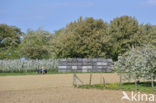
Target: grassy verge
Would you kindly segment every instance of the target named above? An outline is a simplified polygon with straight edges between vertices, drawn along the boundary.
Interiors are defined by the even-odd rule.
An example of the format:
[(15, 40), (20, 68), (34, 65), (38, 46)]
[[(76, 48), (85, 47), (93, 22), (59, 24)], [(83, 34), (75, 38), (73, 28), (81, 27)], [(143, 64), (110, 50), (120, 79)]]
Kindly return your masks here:
[[(101, 89), (107, 89), (116, 90), (120, 90), (120, 84), (118, 83), (108, 83), (110, 84), (106, 84), (106, 88), (104, 88), (104, 85), (102, 84), (86, 85), (82, 85), (78, 86), (78, 88), (91, 89), (92, 88)], [(155, 92), (152, 91), (151, 82), (141, 82), (138, 84), (138, 88), (137, 91), (150, 93), (156, 93), (156, 87), (154, 91)], [(122, 90), (129, 91), (135, 91), (135, 83), (123, 83), (122, 86)], [(156, 81), (154, 84), (156, 85)]]
[[(36, 72), (9, 72), (1, 73), (0, 71), (0, 76), (16, 76), (20, 75), (18, 76), (23, 75), (40, 75)], [(56, 70), (52, 71), (48, 71), (47, 75), (48, 74), (73, 74), (73, 72), (59, 72)], [(88, 72), (77, 72), (77, 74), (86, 74), (90, 72)], [(106, 71), (107, 75), (108, 74), (113, 72), (109, 72), (107, 73)], [(96, 73), (96, 72), (95, 71), (95, 73)]]
[[(23, 75), (40, 75), (36, 72), (10, 72), (8, 73), (0, 73), (0, 76), (17, 76), (20, 75), (18, 76)], [(46, 74), (57, 74), (59, 72), (55, 72), (51, 71)]]
[[(25, 75), (39, 75), (39, 72), (38, 74), (36, 70), (31, 70), (33, 71), (26, 71), (28, 72), (23, 71), (19, 71), (9, 72), (0, 72), (0, 76), (12, 76)], [(54, 70), (49, 70), (47, 74), (57, 74), (58, 73), (57, 69), (52, 69)]]

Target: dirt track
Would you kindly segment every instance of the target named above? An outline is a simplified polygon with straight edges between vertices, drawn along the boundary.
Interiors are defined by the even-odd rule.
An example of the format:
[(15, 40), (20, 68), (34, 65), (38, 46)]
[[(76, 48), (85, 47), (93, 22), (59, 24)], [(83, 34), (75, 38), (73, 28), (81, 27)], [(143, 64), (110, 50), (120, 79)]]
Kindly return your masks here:
[[(123, 97), (122, 91), (111, 90), (107, 90), (87, 89), (78, 89), (73, 87), (73, 74), (55, 74), (51, 75), (37, 75), (17, 76), (6, 76), (0, 77), (0, 103), (132, 103), (125, 100), (121, 100), (122, 95)], [(114, 74), (104, 74), (104, 76), (106, 80), (106, 82), (117, 82), (120, 80), (119, 79), (118, 75)], [(80, 79), (86, 83), (90, 82), (89, 81), (89, 74), (78, 74), (78, 77), (80, 77)], [(100, 83), (100, 74), (93, 74), (93, 83)], [(143, 103), (141, 102), (136, 102), (139, 103)], [(143, 102), (146, 103), (148, 102)]]

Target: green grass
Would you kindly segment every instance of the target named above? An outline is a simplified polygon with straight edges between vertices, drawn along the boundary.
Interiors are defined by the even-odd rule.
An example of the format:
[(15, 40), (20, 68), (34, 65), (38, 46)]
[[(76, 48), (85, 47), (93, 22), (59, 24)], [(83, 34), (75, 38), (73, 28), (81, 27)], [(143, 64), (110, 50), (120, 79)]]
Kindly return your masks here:
[[(120, 90), (120, 84), (118, 83), (107, 83), (106, 86), (106, 88), (104, 88), (104, 85), (102, 84), (86, 85), (82, 85), (78, 86), (78, 88), (91, 89), (92, 88), (99, 89), (107, 89), (116, 90)], [(139, 83), (137, 89), (138, 87), (137, 91), (150, 93), (156, 93), (156, 87), (154, 91), (155, 92), (152, 91), (151, 82), (141, 82)], [(122, 90), (129, 91), (135, 91), (136, 90), (135, 87), (135, 83), (123, 83), (122, 86)], [(154, 84), (156, 85), (156, 81)]]
[[(39, 75), (37, 72), (33, 71), (24, 72), (20, 72), (16, 71), (18, 72), (0, 72), (0, 76), (14, 76), (27, 75)], [(47, 75), (48, 74), (73, 74), (73, 72), (59, 72), (56, 70), (52, 70), (54, 71), (48, 71)], [(86, 74), (91, 72), (77, 72), (77, 74)], [(111, 72), (104, 72), (107, 73), (113, 73)], [(95, 73), (96, 73), (96, 72), (95, 71)], [(98, 73), (98, 72), (97, 71), (97, 73)]]
[[(12, 72), (6, 73), (8, 72), (4, 73), (0, 73), (0, 76), (14, 76), (27, 75), (40, 75), (36, 72)], [(50, 71), (46, 74), (57, 74), (59, 72)]]
[[(36, 70), (33, 70), (29, 71), (25, 72), (27, 71), (14, 71), (4, 72), (0, 72), (0, 76), (12, 76), (25, 75), (39, 75)], [(57, 69), (52, 69), (54, 70), (49, 70), (47, 74), (57, 74), (58, 73)]]

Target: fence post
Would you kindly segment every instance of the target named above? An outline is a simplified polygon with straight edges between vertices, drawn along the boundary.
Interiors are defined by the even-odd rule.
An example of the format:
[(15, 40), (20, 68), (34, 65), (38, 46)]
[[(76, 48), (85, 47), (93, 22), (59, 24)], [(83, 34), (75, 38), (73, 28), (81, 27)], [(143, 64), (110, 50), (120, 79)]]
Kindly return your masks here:
[(122, 73), (120, 71), (120, 89), (122, 89)]
[(135, 89), (137, 92), (138, 87), (137, 89), (137, 76), (135, 74)]
[(153, 79), (154, 76), (152, 72), (151, 79), (152, 91), (153, 93), (154, 91), (154, 77)]
[(103, 76), (102, 77), (102, 72), (101, 70), (100, 77), (100, 84), (102, 84), (102, 80)]
[(91, 85), (92, 81), (92, 73), (90, 69), (90, 76), (89, 85)]
[(106, 88), (105, 78), (103, 76), (103, 80), (104, 88)]
[(128, 82), (132, 81), (131, 80), (131, 76), (129, 72), (128, 74)]
[(91, 62), (92, 61), (91, 63), (92, 67), (90, 70), (90, 76), (89, 85), (91, 85), (92, 81), (92, 73), (94, 62), (92, 58)]
[(73, 82), (74, 86), (77, 85), (76, 80), (76, 72), (74, 72), (73, 77)]

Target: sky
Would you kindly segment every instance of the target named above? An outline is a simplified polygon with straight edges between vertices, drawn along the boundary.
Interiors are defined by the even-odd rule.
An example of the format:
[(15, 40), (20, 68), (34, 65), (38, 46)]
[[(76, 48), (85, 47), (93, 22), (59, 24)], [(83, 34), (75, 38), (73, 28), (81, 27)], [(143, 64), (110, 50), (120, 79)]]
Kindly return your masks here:
[(114, 18), (126, 15), (134, 17), (138, 20), (140, 24), (143, 23), (147, 23), (152, 25), (156, 25), (156, 0), (0, 0), (0, 24), (4, 24), (11, 25), (19, 27), (22, 31), (26, 33), (27, 29), (37, 30), (39, 28), (43, 28), (41, 29), (46, 30), (53, 33), (56, 30), (58, 30), (64, 27), (69, 23), (72, 21), (77, 20), (81, 15), (83, 18), (88, 17), (92, 17), (96, 19), (103, 19), (104, 21), (109, 23)]

